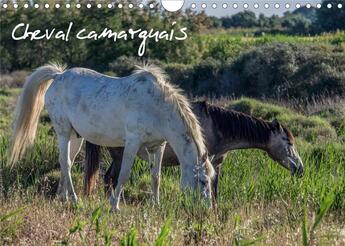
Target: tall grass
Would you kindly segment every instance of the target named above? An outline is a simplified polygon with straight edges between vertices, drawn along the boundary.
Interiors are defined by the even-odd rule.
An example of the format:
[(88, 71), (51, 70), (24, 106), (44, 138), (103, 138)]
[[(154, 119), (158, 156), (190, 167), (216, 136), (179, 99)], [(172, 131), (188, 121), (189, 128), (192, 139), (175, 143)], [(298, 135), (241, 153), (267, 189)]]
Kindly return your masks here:
[[(122, 204), (122, 210), (116, 214), (109, 214), (110, 207), (101, 187), (93, 199), (82, 198), (77, 206), (62, 205), (37, 193), (43, 179), (59, 179), (58, 154), (55, 135), (49, 123), (41, 122), (37, 139), (34, 146), (16, 166), (12, 171), (6, 165), (6, 157), (9, 135), (6, 129), (0, 137), (0, 152), (1, 186), (0, 218), (2, 225), (1, 237), (13, 242), (22, 236), (23, 223), (27, 223), (23, 216), (30, 217), (29, 209), (38, 210), (43, 207), (52, 213), (69, 213), (71, 221), (63, 235), (57, 240), (63, 244), (79, 242), (83, 244), (110, 245), (115, 241), (123, 245), (154, 244), (158, 245), (175, 244), (193, 244), (226, 243), (236, 245), (244, 245), (269, 242), (273, 236), (271, 229), (276, 232), (281, 228), (298, 233), (298, 241), (304, 245), (320, 241), (325, 232), (318, 230), (325, 221), (329, 221), (329, 214), (332, 218), (344, 216), (345, 200), (345, 157), (342, 144), (335, 138), (330, 142), (311, 142), (307, 145), (304, 139), (297, 140), (297, 148), (304, 162), (306, 174), (301, 178), (292, 177), (289, 172), (274, 162), (262, 151), (254, 150), (233, 151), (224, 163), (220, 182), (220, 192), (216, 207), (210, 211), (196, 200), (179, 192), (180, 171), (178, 167), (163, 168), (162, 174), (161, 205), (156, 205), (151, 201), (150, 169), (147, 163), (137, 159), (134, 166), (131, 177), (125, 188), (126, 205)], [(73, 169), (73, 178), (76, 183), (81, 182), (82, 166), (78, 163)], [(65, 223), (57, 218), (53, 223)], [(109, 163), (109, 156), (104, 162)], [(18, 209), (25, 206), (24, 210)]]

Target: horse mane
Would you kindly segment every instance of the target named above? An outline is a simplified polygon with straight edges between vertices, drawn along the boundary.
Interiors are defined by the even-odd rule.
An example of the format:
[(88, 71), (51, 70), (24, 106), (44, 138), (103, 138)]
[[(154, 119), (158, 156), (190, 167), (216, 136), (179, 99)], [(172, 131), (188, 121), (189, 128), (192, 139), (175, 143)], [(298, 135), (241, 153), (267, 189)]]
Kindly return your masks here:
[[(272, 132), (276, 132), (280, 130), (277, 126), (272, 123), (255, 117), (250, 115), (216, 106), (203, 102), (199, 103), (203, 105), (204, 109), (208, 115), (212, 118), (212, 120), (215, 125), (223, 135), (224, 137), (228, 137), (246, 139), (249, 141), (264, 144), (266, 144), (269, 140)], [(294, 138), (290, 130), (284, 127), (282, 127), (288, 138), (291, 143), (294, 143)]]
[(291, 131), (289, 131), (291, 130), (283, 126), (282, 127), (284, 131), (287, 136), (287, 139), (288, 137), (290, 143), (293, 144), (295, 143), (295, 139)]
[(147, 72), (155, 78), (155, 82), (158, 87), (162, 93), (163, 96), (166, 101), (170, 101), (174, 106), (175, 110), (178, 112), (182, 119), (184, 124), (195, 143), (200, 156), (207, 152), (206, 151), (205, 141), (200, 124), (197, 118), (193, 112), (190, 104), (187, 98), (182, 94), (182, 90), (176, 86), (168, 82), (169, 80), (168, 75), (160, 68), (151, 64), (147, 64), (142, 67), (138, 66), (136, 72), (134, 73)]

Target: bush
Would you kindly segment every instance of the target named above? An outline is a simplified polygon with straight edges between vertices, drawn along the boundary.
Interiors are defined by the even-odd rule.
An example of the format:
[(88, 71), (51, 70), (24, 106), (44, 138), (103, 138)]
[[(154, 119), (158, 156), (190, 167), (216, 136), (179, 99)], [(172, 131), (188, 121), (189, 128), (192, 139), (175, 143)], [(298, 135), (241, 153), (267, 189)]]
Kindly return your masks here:
[[(188, 93), (194, 96), (247, 96), (259, 98), (268, 98), (283, 99), (300, 98), (307, 99), (316, 96), (345, 96), (345, 54), (339, 45), (334, 46), (327, 44), (312, 45), (304, 43), (298, 44), (289, 39), (278, 42), (273, 42), (269, 39), (258, 39), (255, 43), (251, 44), (252, 48), (238, 57), (232, 56), (232, 52), (225, 52), (228, 48), (231, 50), (242, 43), (236, 40), (212, 43), (211, 39), (205, 42), (210, 43), (209, 50), (204, 53), (205, 57), (198, 64), (191, 64), (163, 63), (157, 60), (148, 60), (148, 62), (156, 64), (164, 68), (170, 76), (172, 82), (178, 85)], [(134, 68), (136, 64), (142, 64), (142, 61), (135, 58), (122, 56), (109, 64), (112, 72), (119, 76), (128, 75)], [(334, 41), (342, 44), (342, 39)], [(249, 47), (247, 43), (244, 47)]]
[(236, 75), (232, 73), (229, 65), (225, 64), (218, 60), (213, 58), (209, 58), (204, 60), (200, 63), (194, 66), (190, 65), (172, 64), (165, 66), (165, 69), (170, 76), (172, 82), (178, 85), (188, 93), (194, 96), (214, 96), (231, 95), (235, 89), (239, 80)]
[(345, 95), (345, 53), (341, 52), (333, 52), (329, 46), (317, 46), (283, 43), (274, 43), (270, 44), (266, 44), (261, 47), (253, 49), (243, 55), (235, 61), (232, 70), (240, 76), (240, 86), (236, 94), (243, 94), (256, 97), (287, 98), (291, 97), (304, 98), (327, 93), (330, 95)]
[[(179, 86), (187, 92), (187, 94), (191, 94), (197, 96), (209, 95), (216, 96), (224, 95), (226, 92), (233, 91), (232, 87), (234, 83), (232, 78), (236, 78), (236, 76), (231, 76), (228, 65), (224, 65), (221, 61), (212, 58), (208, 58), (196, 65), (187, 65), (175, 63), (165, 64), (157, 60), (148, 60), (145, 62), (157, 65), (163, 68), (169, 76), (171, 82)], [(120, 77), (129, 75), (134, 70), (136, 65), (141, 65), (144, 63), (136, 58), (123, 56), (108, 65), (111, 69), (110, 73)]]
[(4, 74), (0, 74), (0, 87), (3, 88), (15, 88), (22, 87), (24, 83), (26, 78), (29, 74), (29, 72), (25, 71), (15, 71), (10, 73)]

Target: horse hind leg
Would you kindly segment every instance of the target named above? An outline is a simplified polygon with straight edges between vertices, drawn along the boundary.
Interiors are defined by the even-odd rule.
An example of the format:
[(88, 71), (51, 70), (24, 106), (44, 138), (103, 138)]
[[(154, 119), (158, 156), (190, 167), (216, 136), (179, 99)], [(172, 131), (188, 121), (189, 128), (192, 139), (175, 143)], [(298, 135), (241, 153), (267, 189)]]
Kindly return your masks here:
[(112, 207), (113, 210), (119, 210), (119, 205), (120, 197), (123, 187), (124, 183), (129, 179), (135, 157), (139, 149), (141, 144), (138, 138), (136, 137), (126, 138), (125, 149), (124, 147), (123, 157), (121, 165), (121, 168), (117, 184), (115, 190), (113, 190), (111, 196), (110, 200)]
[(71, 168), (75, 157), (79, 151), (82, 143), (82, 139), (78, 139), (74, 136), (74, 132), (69, 122), (66, 118), (62, 117), (58, 117), (57, 115), (53, 115), (52, 120), (54, 127), (58, 137), (59, 149), (59, 160), (61, 172), (60, 185), (59, 183), (58, 194), (62, 200), (68, 200), (70, 197), (73, 202), (77, 202), (77, 197), (74, 189), (72, 180), (71, 175)]
[(84, 140), (85, 139), (81, 138), (74, 137), (70, 139), (70, 156), (71, 164), (73, 165), (74, 162), (76, 157), (80, 151)]
[[(66, 182), (71, 183), (71, 184), (73, 183), (68, 181), (68, 179), (66, 180), (66, 174), (63, 174), (62, 169), (63, 165), (60, 164), (64, 161), (65, 161), (63, 157), (61, 155), (60, 157), (60, 152), (63, 156), (60, 145), (60, 139), (59, 142), (59, 149), (60, 147), (59, 159), (61, 170), (61, 175), (58, 188), (57, 193), (62, 199), (63, 200), (68, 200), (68, 196), (70, 192), (71, 193), (73, 201), (77, 199), (75, 193), (73, 194), (74, 189), (72, 184), (72, 189), (71, 188), (67, 189), (67, 187)], [(68, 160), (70, 168), (69, 168), (70, 170), (72, 166), (77, 155), (80, 151), (83, 143), (83, 138), (77, 138), (76, 134), (72, 134), (74, 133), (72, 132), (69, 143), (69, 160)], [(62, 138), (66, 138), (64, 137), (59, 137)]]

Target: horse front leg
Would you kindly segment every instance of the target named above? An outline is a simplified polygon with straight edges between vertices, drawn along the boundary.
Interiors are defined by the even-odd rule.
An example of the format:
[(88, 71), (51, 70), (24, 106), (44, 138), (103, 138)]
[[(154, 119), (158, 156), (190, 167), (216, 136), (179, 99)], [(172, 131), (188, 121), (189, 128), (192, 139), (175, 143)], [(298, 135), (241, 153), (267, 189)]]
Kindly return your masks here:
[(219, 179), (221, 171), (222, 165), (223, 164), (219, 164), (215, 169), (215, 175), (213, 183), (213, 187), (214, 199), (217, 200), (218, 195), (218, 191)]
[(123, 154), (123, 160), (122, 158), (121, 168), (117, 184), (115, 190), (113, 190), (111, 196), (110, 201), (113, 210), (119, 210), (119, 206), (121, 191), (122, 193), (123, 186), (128, 179), (129, 179), (134, 161), (141, 144), (140, 145), (139, 139), (134, 137), (135, 138), (126, 139), (126, 142)]
[(118, 178), (120, 173), (121, 167), (121, 162), (123, 158), (123, 154), (124, 148), (122, 147), (118, 147), (116, 148), (108, 148), (108, 150), (112, 158), (112, 162), (104, 177), (105, 192), (108, 197), (110, 196), (111, 192), (111, 190), (116, 188), (118, 182)]
[[(159, 192), (160, 183), (161, 173), (161, 165), (165, 148), (166, 146), (166, 142), (164, 142), (164, 143), (155, 149), (153, 153), (152, 151), (153, 157), (153, 161), (151, 169), (151, 176), (152, 180), (151, 182), (153, 194), (154, 202), (158, 204), (159, 204), (160, 199)], [(152, 158), (150, 157), (149, 159), (151, 160)]]
[[(64, 176), (61, 174), (59, 181), (59, 182), (56, 194), (57, 194), (57, 196), (61, 198), (63, 200), (67, 200), (67, 191), (64, 184), (65, 180), (64, 182)], [(61, 169), (61, 164), (60, 167)]]
[(212, 164), (215, 170), (215, 176), (213, 182), (213, 193), (215, 201), (217, 200), (218, 194), (219, 180), (220, 178), (222, 165), (224, 161), (226, 158), (227, 154), (224, 154), (220, 156), (213, 161), (212, 160)]

